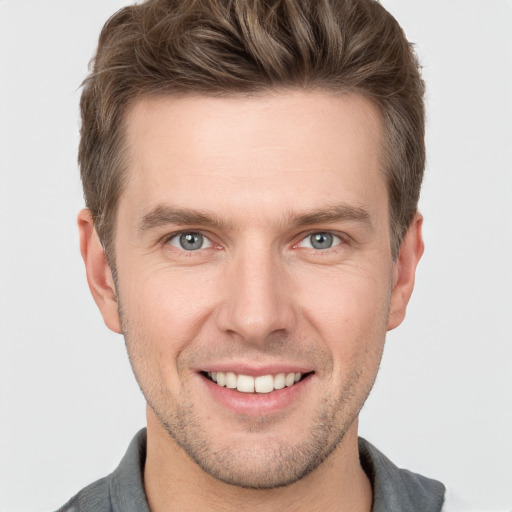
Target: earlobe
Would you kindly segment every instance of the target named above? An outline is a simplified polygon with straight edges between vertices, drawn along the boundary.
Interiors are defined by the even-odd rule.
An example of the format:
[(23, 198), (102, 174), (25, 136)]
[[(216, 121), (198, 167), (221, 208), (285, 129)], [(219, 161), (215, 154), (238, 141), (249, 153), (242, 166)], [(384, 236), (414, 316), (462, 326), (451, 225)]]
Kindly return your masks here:
[(83, 209), (79, 214), (77, 219), (80, 237), (80, 250), (85, 264), (88, 283), (90, 290), (107, 326), (113, 331), (118, 333), (122, 333), (114, 279), (102, 245), (98, 237), (94, 224), (91, 213), (89, 209)]
[(395, 272), (390, 305), (390, 311), (388, 321), (388, 330), (392, 330), (400, 325), (405, 317), (406, 309), (414, 287), (416, 269), (420, 259), (424, 251), (424, 245), (422, 235), (422, 229), (423, 217), (418, 212), (413, 219), (409, 228), (402, 241), (398, 257), (395, 263)]

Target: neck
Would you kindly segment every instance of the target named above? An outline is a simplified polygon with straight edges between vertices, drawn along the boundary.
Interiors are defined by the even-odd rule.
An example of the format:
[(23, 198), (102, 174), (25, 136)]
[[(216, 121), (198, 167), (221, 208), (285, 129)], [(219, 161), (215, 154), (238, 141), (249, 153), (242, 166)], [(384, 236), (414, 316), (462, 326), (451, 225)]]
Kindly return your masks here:
[(151, 412), (148, 412), (147, 445), (147, 453), (144, 474), (144, 485), (151, 512), (169, 512), (176, 509), (182, 512), (201, 510), (232, 512), (248, 511), (256, 512), (281, 509), (293, 512), (309, 511), (338, 512), (370, 512), (372, 503), (372, 494), (371, 485), (360, 464), (357, 440), (357, 421), (354, 422), (335, 451), (318, 467), (308, 475), (295, 483), (285, 487), (274, 489), (246, 489), (224, 483), (208, 475), (180, 448), (163, 428)]

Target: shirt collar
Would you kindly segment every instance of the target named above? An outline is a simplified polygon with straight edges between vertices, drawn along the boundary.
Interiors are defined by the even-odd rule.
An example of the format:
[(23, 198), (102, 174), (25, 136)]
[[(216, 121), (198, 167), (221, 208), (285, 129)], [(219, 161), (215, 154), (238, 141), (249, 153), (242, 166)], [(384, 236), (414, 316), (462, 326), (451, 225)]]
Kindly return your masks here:
[(445, 488), (443, 484), (435, 480), (399, 468), (366, 440), (359, 438), (359, 449), (361, 465), (369, 478), (373, 489), (373, 503), (372, 512), (408, 512), (412, 510), (420, 510), (424, 512), (440, 512), (444, 501)]

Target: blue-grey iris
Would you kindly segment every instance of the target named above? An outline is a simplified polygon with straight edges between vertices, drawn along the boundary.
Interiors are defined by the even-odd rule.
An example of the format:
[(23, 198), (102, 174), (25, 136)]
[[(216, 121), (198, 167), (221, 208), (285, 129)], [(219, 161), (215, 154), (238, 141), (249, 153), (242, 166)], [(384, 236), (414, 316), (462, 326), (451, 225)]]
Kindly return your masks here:
[(310, 242), (312, 247), (316, 249), (327, 249), (333, 246), (333, 235), (329, 233), (325, 232), (315, 233), (310, 236)]
[(185, 233), (180, 235), (179, 240), (181, 247), (186, 250), (190, 251), (200, 249), (203, 245), (203, 236), (199, 233)]

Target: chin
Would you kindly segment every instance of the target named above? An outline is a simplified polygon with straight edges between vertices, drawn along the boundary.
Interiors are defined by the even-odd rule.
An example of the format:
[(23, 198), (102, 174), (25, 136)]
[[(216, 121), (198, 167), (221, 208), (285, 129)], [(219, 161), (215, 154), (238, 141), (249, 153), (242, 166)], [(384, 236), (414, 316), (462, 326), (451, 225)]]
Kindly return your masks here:
[[(221, 435), (213, 436), (203, 427), (206, 423), (198, 420), (190, 409), (173, 417), (177, 421), (167, 422), (157, 414), (162, 426), (181, 449), (208, 475), (226, 484), (248, 489), (272, 489), (286, 487), (305, 477), (320, 466), (339, 446), (351, 422), (347, 422), (346, 428), (336, 428), (331, 424), (330, 428), (323, 418), (318, 418), (302, 431), (298, 439), (292, 441), (284, 431), (277, 435), (270, 425), (253, 424), (253, 429), (248, 429), (239, 436), (230, 436), (227, 443), (222, 443)], [(227, 427), (223, 432), (224, 436), (230, 431)]]

